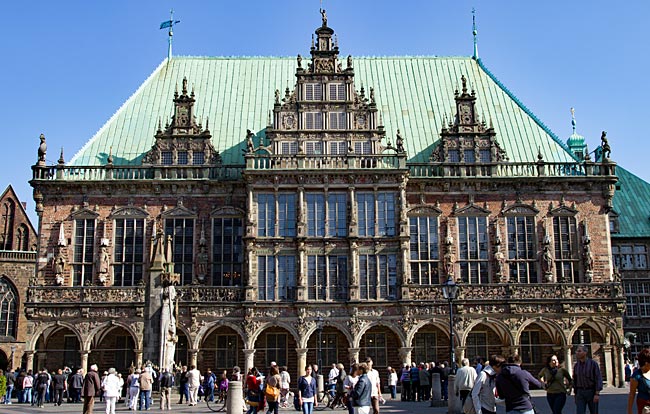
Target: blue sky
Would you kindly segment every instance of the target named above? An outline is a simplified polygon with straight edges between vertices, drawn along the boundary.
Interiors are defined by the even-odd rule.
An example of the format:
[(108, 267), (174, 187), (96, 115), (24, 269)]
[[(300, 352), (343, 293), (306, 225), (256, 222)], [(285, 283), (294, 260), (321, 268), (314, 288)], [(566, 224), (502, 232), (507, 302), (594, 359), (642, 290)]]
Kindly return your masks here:
[[(2, 149), (0, 153), (0, 187), (12, 183), (34, 221), (30, 166), (35, 163), (40, 132), (47, 136), (49, 162), (55, 163), (63, 145), (68, 161), (97, 131), (167, 55), (167, 31), (158, 29), (160, 23), (168, 18), (171, 7), (181, 22), (175, 29), (174, 51), (175, 55), (216, 56), (242, 55), (291, 56), (308, 51), (311, 33), (320, 23), (319, 0), (229, 1), (112, 0), (108, 1), (28, 1), (3, 3), (0, 80), (4, 97), (0, 113)], [(480, 57), (489, 69), (560, 138), (565, 139), (571, 134), (570, 107), (575, 107), (579, 133), (586, 137), (591, 150), (599, 143), (600, 131), (607, 130), (614, 160), (649, 182), (650, 170), (646, 162), (649, 138), (645, 125), (650, 87), (646, 73), (649, 64), (647, 22), (650, 11), (650, 1), (613, 2), (609, 1), (444, 1), (324, 0), (331, 26), (337, 31), (341, 53), (355, 56), (402, 55), (470, 56), (472, 52), (471, 9), (476, 7)]]

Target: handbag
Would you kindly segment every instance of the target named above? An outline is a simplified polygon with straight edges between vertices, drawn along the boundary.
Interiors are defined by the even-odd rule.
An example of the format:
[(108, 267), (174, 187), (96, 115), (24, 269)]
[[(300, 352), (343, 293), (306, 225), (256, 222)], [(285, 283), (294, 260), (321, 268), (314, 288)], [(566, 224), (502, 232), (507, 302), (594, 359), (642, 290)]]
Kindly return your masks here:
[(470, 394), (466, 399), (462, 409), (464, 414), (476, 414), (475, 405), (474, 407), (473, 401)]

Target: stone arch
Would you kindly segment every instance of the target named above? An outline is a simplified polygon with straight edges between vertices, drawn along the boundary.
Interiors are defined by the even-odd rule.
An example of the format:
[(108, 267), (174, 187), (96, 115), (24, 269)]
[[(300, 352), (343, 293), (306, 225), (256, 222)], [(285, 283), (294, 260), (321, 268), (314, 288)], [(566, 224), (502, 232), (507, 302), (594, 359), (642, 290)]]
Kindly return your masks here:
[(95, 363), (103, 370), (113, 367), (124, 375), (127, 374), (130, 367), (135, 367), (138, 363), (135, 350), (141, 349), (137, 337), (133, 332), (128, 325), (117, 322), (108, 322), (92, 330), (89, 338), (90, 352), (88, 358), (88, 365)]
[(516, 341), (515, 346), (522, 361), (522, 367), (531, 372), (538, 372), (545, 366), (547, 357), (553, 354), (557, 355), (562, 363), (564, 359), (564, 354), (561, 350), (565, 346), (566, 340), (563, 332), (555, 322), (539, 317), (525, 321), (519, 328), (515, 334)]
[[(487, 317), (473, 320), (468, 325), (460, 334), (461, 349), (464, 350), (464, 356), (470, 360), (475, 357), (487, 358), (492, 354), (504, 354), (508, 356), (509, 352), (503, 348), (512, 347), (515, 343), (511, 332), (503, 321)], [(459, 354), (458, 361), (461, 362)]]
[(232, 323), (213, 323), (202, 333), (200, 341), (193, 348), (198, 350), (197, 359), (197, 364), (201, 372), (205, 372), (208, 367), (215, 373), (219, 370), (229, 370), (236, 365), (242, 367), (244, 366), (244, 359), (245, 337), (238, 326)]
[[(354, 342), (354, 339), (346, 324), (342, 322), (323, 320), (323, 327), (330, 327), (334, 328), (342, 333), (345, 337), (350, 347), (351, 347)], [(299, 343), (301, 348), (308, 348), (308, 342), (312, 335), (317, 331), (317, 327), (314, 325), (301, 337)]]
[(279, 321), (281, 320), (277, 320), (270, 322), (262, 322), (257, 329), (254, 330), (251, 334), (246, 336), (245, 342), (247, 346), (250, 350), (255, 348), (255, 344), (263, 332), (268, 329), (274, 327), (282, 328), (288, 331), (291, 335), (297, 346), (300, 342), (300, 336), (294, 326), (287, 322)]
[[(428, 325), (431, 325), (437, 328), (446, 333), (447, 338), (449, 337), (448, 326), (448, 320), (447, 322), (440, 320), (434, 319), (432, 320), (426, 320), (420, 321), (413, 326), (409, 331), (405, 333), (405, 342), (409, 348), (413, 345), (413, 339), (420, 329)], [(456, 335), (457, 341), (459, 340), (458, 335)]]
[(465, 346), (468, 334), (478, 325), (485, 325), (506, 340), (501, 342), (503, 346), (511, 346), (515, 344), (514, 339), (510, 330), (504, 322), (494, 318), (484, 317), (484, 318), (472, 320), (460, 333), (459, 338), (461, 345)]
[(0, 348), (0, 370), (4, 371), (3, 372), (7, 370), (9, 364), (9, 360), (6, 353), (2, 350)]
[(191, 335), (190, 331), (186, 331), (187, 338), (191, 338), (191, 344), (193, 349), (199, 349), (204, 340), (215, 330), (223, 326), (230, 328), (236, 332), (240, 337), (245, 344), (247, 344), (247, 339), (246, 334), (239, 324), (232, 322), (221, 320), (217, 320), (203, 326), (195, 335)]
[[(321, 346), (323, 353), (321, 357), (323, 365), (322, 371), (325, 375), (329, 372), (331, 364), (340, 362), (347, 366), (350, 361), (351, 336), (346, 330), (341, 328), (341, 324), (324, 322), (321, 338), (322, 341)], [(307, 354), (307, 361), (318, 361), (318, 329), (311, 329), (309, 334), (303, 338), (304, 342), (300, 347), (308, 349)]]
[[(36, 351), (34, 362), (34, 369), (40, 369), (46, 367), (50, 370), (54, 368), (62, 368), (65, 364), (73, 368), (81, 366), (81, 355), (79, 351), (83, 351), (83, 340), (82, 336), (75, 326), (66, 322), (58, 321), (55, 323), (47, 324), (36, 331), (33, 336), (28, 346), (31, 350)], [(71, 335), (75, 340), (70, 340)]]
[(61, 329), (66, 328), (75, 334), (79, 342), (80, 346), (84, 343), (81, 333), (79, 332), (73, 324), (67, 322), (61, 321), (57, 321), (52, 323), (47, 324), (43, 324), (35, 327), (34, 332), (30, 338), (26, 342), (26, 351), (37, 351), (36, 346), (39, 340), (43, 335), (45, 342), (47, 338)]
[(514, 333), (515, 343), (520, 344), (521, 335), (524, 330), (529, 326), (533, 324), (537, 324), (541, 328), (552, 338), (558, 339), (561, 341), (557, 346), (566, 346), (569, 341), (566, 336), (565, 332), (561, 326), (554, 320), (541, 317), (526, 320)]
[(395, 334), (400, 342), (399, 346), (404, 347), (406, 343), (405, 335), (403, 331), (398, 329), (397, 328), (395, 323), (391, 323), (391, 321), (372, 321), (358, 331), (360, 332), (354, 337), (354, 341), (353, 343), (355, 348), (359, 348), (361, 340), (364, 334), (369, 330), (373, 328), (378, 326), (382, 326), (387, 328)]
[(129, 333), (134, 342), (136, 349), (142, 349), (142, 338), (127, 324), (115, 320), (111, 320), (92, 329), (83, 345), (85, 350), (92, 350), (93, 341), (96, 340), (96, 344), (101, 342), (108, 333), (115, 328), (123, 328), (128, 333)]
[[(448, 359), (450, 355), (449, 338), (448, 326), (440, 321), (432, 320), (424, 321), (417, 324), (415, 329), (407, 335), (408, 347), (411, 348), (411, 361), (418, 363), (423, 362), (440, 361)], [(456, 346), (458, 343), (458, 336), (456, 335)]]
[(575, 321), (571, 330), (569, 331), (568, 340), (572, 342), (573, 337), (578, 330), (584, 325), (588, 326), (591, 329), (599, 334), (603, 338), (603, 342), (607, 342), (607, 345), (612, 345), (622, 343), (622, 340), (616, 327), (610, 323), (610, 321), (604, 318), (596, 318), (590, 317), (588, 318), (581, 318)]

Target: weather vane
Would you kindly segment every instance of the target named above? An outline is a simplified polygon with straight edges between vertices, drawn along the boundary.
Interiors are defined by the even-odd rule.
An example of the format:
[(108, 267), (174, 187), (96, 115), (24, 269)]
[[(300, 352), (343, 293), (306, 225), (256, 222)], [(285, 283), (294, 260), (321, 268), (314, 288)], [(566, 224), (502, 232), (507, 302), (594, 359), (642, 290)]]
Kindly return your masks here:
[(161, 23), (159, 29), (169, 28), (168, 35), (168, 61), (170, 61), (172, 57), (172, 50), (173, 26), (181, 22), (178, 20), (174, 20), (173, 17), (174, 10), (172, 9), (170, 12), (170, 19)]

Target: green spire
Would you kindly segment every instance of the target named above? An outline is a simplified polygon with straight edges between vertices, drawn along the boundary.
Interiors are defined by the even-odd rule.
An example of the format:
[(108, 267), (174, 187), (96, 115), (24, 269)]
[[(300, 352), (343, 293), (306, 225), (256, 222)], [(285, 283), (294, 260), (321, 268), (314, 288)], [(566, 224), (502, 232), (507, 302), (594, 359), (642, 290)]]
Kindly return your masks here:
[(473, 7), (472, 11), (473, 19), (473, 46), (474, 44), (473, 53), (473, 59), (478, 61), (479, 57), (478, 50), (477, 37), (477, 33), (475, 17), (475, 10)]
[(581, 160), (585, 159), (586, 155), (587, 148), (584, 137), (576, 132), (576, 125), (575, 112), (574, 108), (571, 108), (571, 112), (572, 122), (571, 120), (572, 128), (572, 134), (567, 141), (567, 145), (573, 154), (575, 154), (577, 158)]

